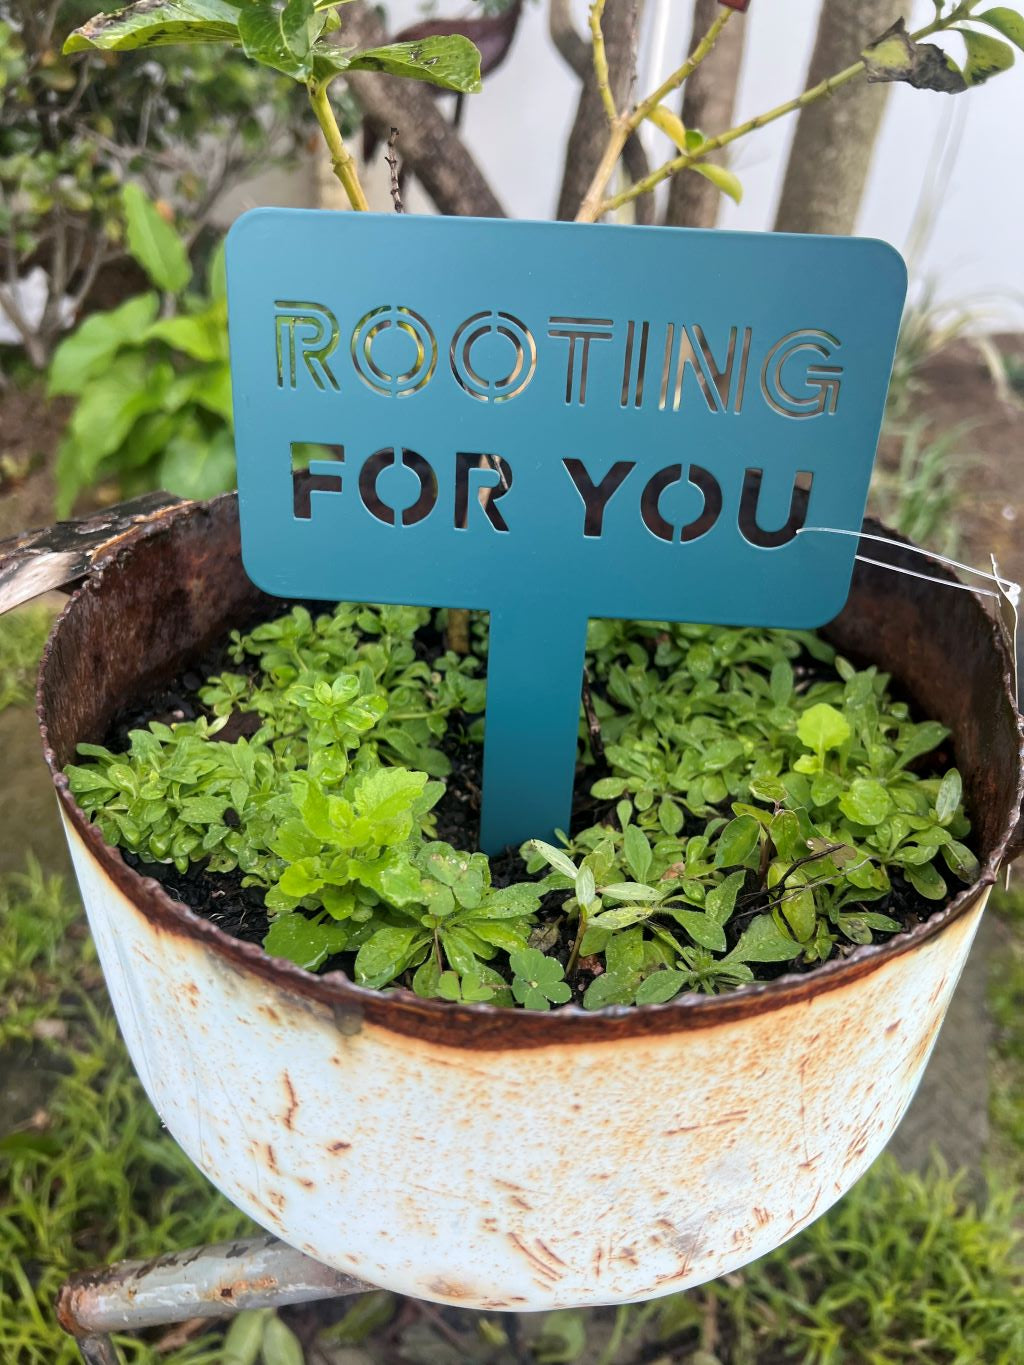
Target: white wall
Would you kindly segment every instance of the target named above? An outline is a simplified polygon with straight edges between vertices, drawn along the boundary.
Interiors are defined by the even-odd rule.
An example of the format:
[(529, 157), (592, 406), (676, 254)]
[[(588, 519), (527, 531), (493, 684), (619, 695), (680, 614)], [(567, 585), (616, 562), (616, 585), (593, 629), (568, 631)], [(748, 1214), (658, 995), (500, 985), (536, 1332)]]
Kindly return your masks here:
[[(893, 89), (857, 231), (887, 239), (906, 253), (916, 209), (930, 176), (938, 169), (940, 144), (952, 133), (960, 142), (951, 173), (935, 194), (926, 246), (910, 261), (917, 285), (930, 280), (940, 301), (985, 310), (989, 326), (1024, 325), (1024, 55), (1018, 54), (1017, 68), (964, 95), (950, 96), (898, 86)], [(487, 79), (484, 93), (466, 101), (465, 137), (510, 213), (520, 217), (548, 218), (554, 210), (561, 170), (560, 156), (574, 113), (578, 85), (551, 46), (546, 30), (547, 0), (529, 0), (512, 55), (503, 68)], [(821, 0), (753, 0), (737, 112), (742, 119), (778, 103), (801, 90)], [(765, 229), (771, 225), (793, 126), (789, 118), (757, 132), (735, 147), (733, 164), (746, 187), (743, 205), (724, 204), (720, 224), (728, 228)], [(649, 0), (641, 61), (647, 82), (676, 64), (688, 40), (691, 18), (690, 0)], [(423, 13), (419, 0), (390, 0), (388, 9), (395, 28)], [(653, 37), (659, 15), (668, 23), (663, 72), (652, 71)], [(926, 23), (934, 13), (930, 0), (914, 0), (912, 26)], [(459, 0), (438, 0), (438, 13), (459, 13)], [(668, 152), (668, 141), (652, 129), (651, 150)], [(582, 32), (588, 0), (574, 0)], [(946, 40), (956, 56), (959, 39)]]

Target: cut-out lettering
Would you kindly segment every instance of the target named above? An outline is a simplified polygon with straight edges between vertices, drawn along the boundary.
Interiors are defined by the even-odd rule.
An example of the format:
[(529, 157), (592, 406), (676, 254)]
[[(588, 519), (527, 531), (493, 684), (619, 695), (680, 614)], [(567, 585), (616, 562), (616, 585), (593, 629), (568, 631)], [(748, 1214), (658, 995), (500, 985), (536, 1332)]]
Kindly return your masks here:
[(765, 400), (774, 411), (793, 418), (803, 418), (836, 413), (842, 367), (807, 364), (801, 376), (804, 392), (797, 392), (786, 384), (792, 384), (793, 376), (784, 374), (787, 363), (800, 352), (809, 351), (828, 360), (840, 343), (834, 335), (814, 329), (804, 329), (786, 334), (768, 351), (762, 367), (761, 388)]
[[(523, 321), (508, 312), (485, 310), (466, 318), (455, 331), (449, 349), (449, 359), (453, 375), (462, 389), (471, 397), (480, 401), (504, 402), (519, 396), (532, 381), (537, 368), (537, 349), (533, 334)], [(509, 370), (490, 376), (481, 374), (478, 368), (480, 361), (473, 354), (481, 340), (493, 335), (502, 338), (508, 357)]]
[(330, 309), (320, 303), (288, 300), (275, 300), (275, 345), (278, 387), (295, 389), (297, 385), (297, 356), (300, 350), (305, 367), (317, 388), (339, 390), (339, 384), (328, 363), (328, 357), (337, 346), (340, 334), (337, 318)]
[(749, 467), (745, 472), (739, 514), (739, 528), (743, 537), (751, 544), (765, 549), (777, 548), (793, 540), (806, 519), (809, 496), (803, 496), (805, 488), (808, 495), (813, 485), (813, 471), (799, 471), (794, 478), (788, 518), (782, 527), (776, 530), (764, 530), (758, 520), (758, 507), (763, 480), (763, 470)]
[[(591, 341), (612, 341), (613, 320), (606, 318), (553, 317), (549, 321), (549, 337), (567, 339), (569, 343), (566, 368), (565, 401), (567, 405), (573, 404), (574, 389), (577, 394), (576, 403), (581, 406), (586, 404)], [(577, 354), (577, 342), (582, 343)]]
[(660, 539), (671, 542), (674, 536), (674, 527), (661, 514), (659, 504), (661, 495), (668, 486), (681, 480), (683, 467), (679, 464), (673, 464), (662, 469), (652, 476), (644, 488), (641, 498), (641, 516), (644, 524), (651, 533)]
[[(375, 393), (402, 398), (418, 393), (430, 382), (436, 366), (438, 351), (436, 339), (430, 326), (421, 315), (406, 307), (381, 306), (368, 312), (357, 323), (352, 333), (351, 351), (354, 367), (361, 380)], [(387, 368), (379, 361), (380, 338), (393, 339), (396, 335), (409, 339), (404, 350), (411, 360), (406, 370)]]
[(490, 524), (499, 532), (507, 532), (509, 528), (496, 502), (510, 490), (513, 478), (511, 466), (501, 456), (479, 454), (471, 452), (457, 452), (456, 459), (454, 509), (454, 525), (460, 529), (465, 529), (468, 523), (469, 495), (471, 473), (475, 470), (481, 473), (492, 473), (496, 475), (495, 483), (478, 487), (478, 497), (480, 505)]
[(579, 459), (569, 458), (562, 461), (583, 501), (585, 510), (584, 536), (597, 537), (602, 534), (604, 512), (608, 502), (635, 466), (634, 461), (619, 461), (614, 463), (599, 483), (595, 485), (583, 462)]
[[(373, 516), (388, 525), (396, 525), (396, 509), (382, 500), (377, 487), (378, 479), (384, 469), (394, 464), (396, 452), (391, 447), (377, 452), (366, 460), (359, 474), (359, 492), (364, 505)], [(427, 517), (436, 503), (438, 493), (436, 476), (428, 462), (414, 450), (402, 449), (401, 463), (418, 475), (421, 490), (415, 502), (403, 509), (400, 523), (405, 526), (415, 525)]]

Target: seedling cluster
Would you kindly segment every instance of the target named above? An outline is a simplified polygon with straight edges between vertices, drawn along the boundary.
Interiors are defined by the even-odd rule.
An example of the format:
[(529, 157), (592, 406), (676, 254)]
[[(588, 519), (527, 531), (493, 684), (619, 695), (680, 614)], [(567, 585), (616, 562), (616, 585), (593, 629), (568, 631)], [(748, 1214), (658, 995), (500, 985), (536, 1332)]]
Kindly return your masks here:
[(577, 999), (587, 1008), (664, 1002), (685, 991), (716, 992), (827, 960), (909, 926), (977, 874), (957, 769), (946, 766), (948, 730), (934, 721), (916, 722), (877, 668), (857, 669), (812, 633), (595, 620), (588, 641), (591, 722), (582, 724), (574, 830), (559, 846), (533, 839), (500, 860), (455, 847), (437, 836), (456, 785), (451, 756), (462, 770), (478, 756), (485, 695), (486, 630), (478, 624), (468, 656), (443, 651), (428, 609), (342, 605), (315, 618), (302, 606), (230, 640), (228, 663), (199, 687), (200, 717), (134, 729), (126, 753), (82, 744), (84, 763), (67, 768), (73, 793), (109, 840), (145, 860), (233, 876), (262, 890), (271, 919), (265, 949), (309, 969), (343, 967), (368, 988), (407, 986), (423, 997), (542, 1009)]

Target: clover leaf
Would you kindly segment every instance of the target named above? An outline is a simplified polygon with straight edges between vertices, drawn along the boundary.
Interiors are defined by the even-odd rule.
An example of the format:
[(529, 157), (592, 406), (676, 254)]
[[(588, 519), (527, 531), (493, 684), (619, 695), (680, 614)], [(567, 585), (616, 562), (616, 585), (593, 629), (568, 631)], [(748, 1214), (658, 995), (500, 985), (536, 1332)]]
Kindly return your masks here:
[(512, 992), (518, 1002), (527, 1008), (537, 1010), (548, 1010), (551, 1004), (564, 1004), (571, 998), (571, 989), (564, 980), (563, 968), (559, 962), (534, 948), (524, 948), (509, 955), (509, 963), (513, 973)]

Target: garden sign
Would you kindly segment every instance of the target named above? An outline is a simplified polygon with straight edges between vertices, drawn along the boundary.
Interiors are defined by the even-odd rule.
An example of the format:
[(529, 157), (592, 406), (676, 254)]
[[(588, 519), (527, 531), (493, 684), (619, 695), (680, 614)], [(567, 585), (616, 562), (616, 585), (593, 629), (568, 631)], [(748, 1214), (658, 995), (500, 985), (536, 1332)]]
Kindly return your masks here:
[(906, 287), (905, 264), (888, 244), (866, 239), (259, 209), (240, 218), (228, 240), (228, 289), (243, 563), (260, 588), (279, 596), (484, 609), (490, 614), (481, 846), (488, 851), (569, 825), (587, 625), (592, 616), (810, 628), (834, 618), (849, 595), (857, 538), (795, 533), (803, 525), (860, 529)]

